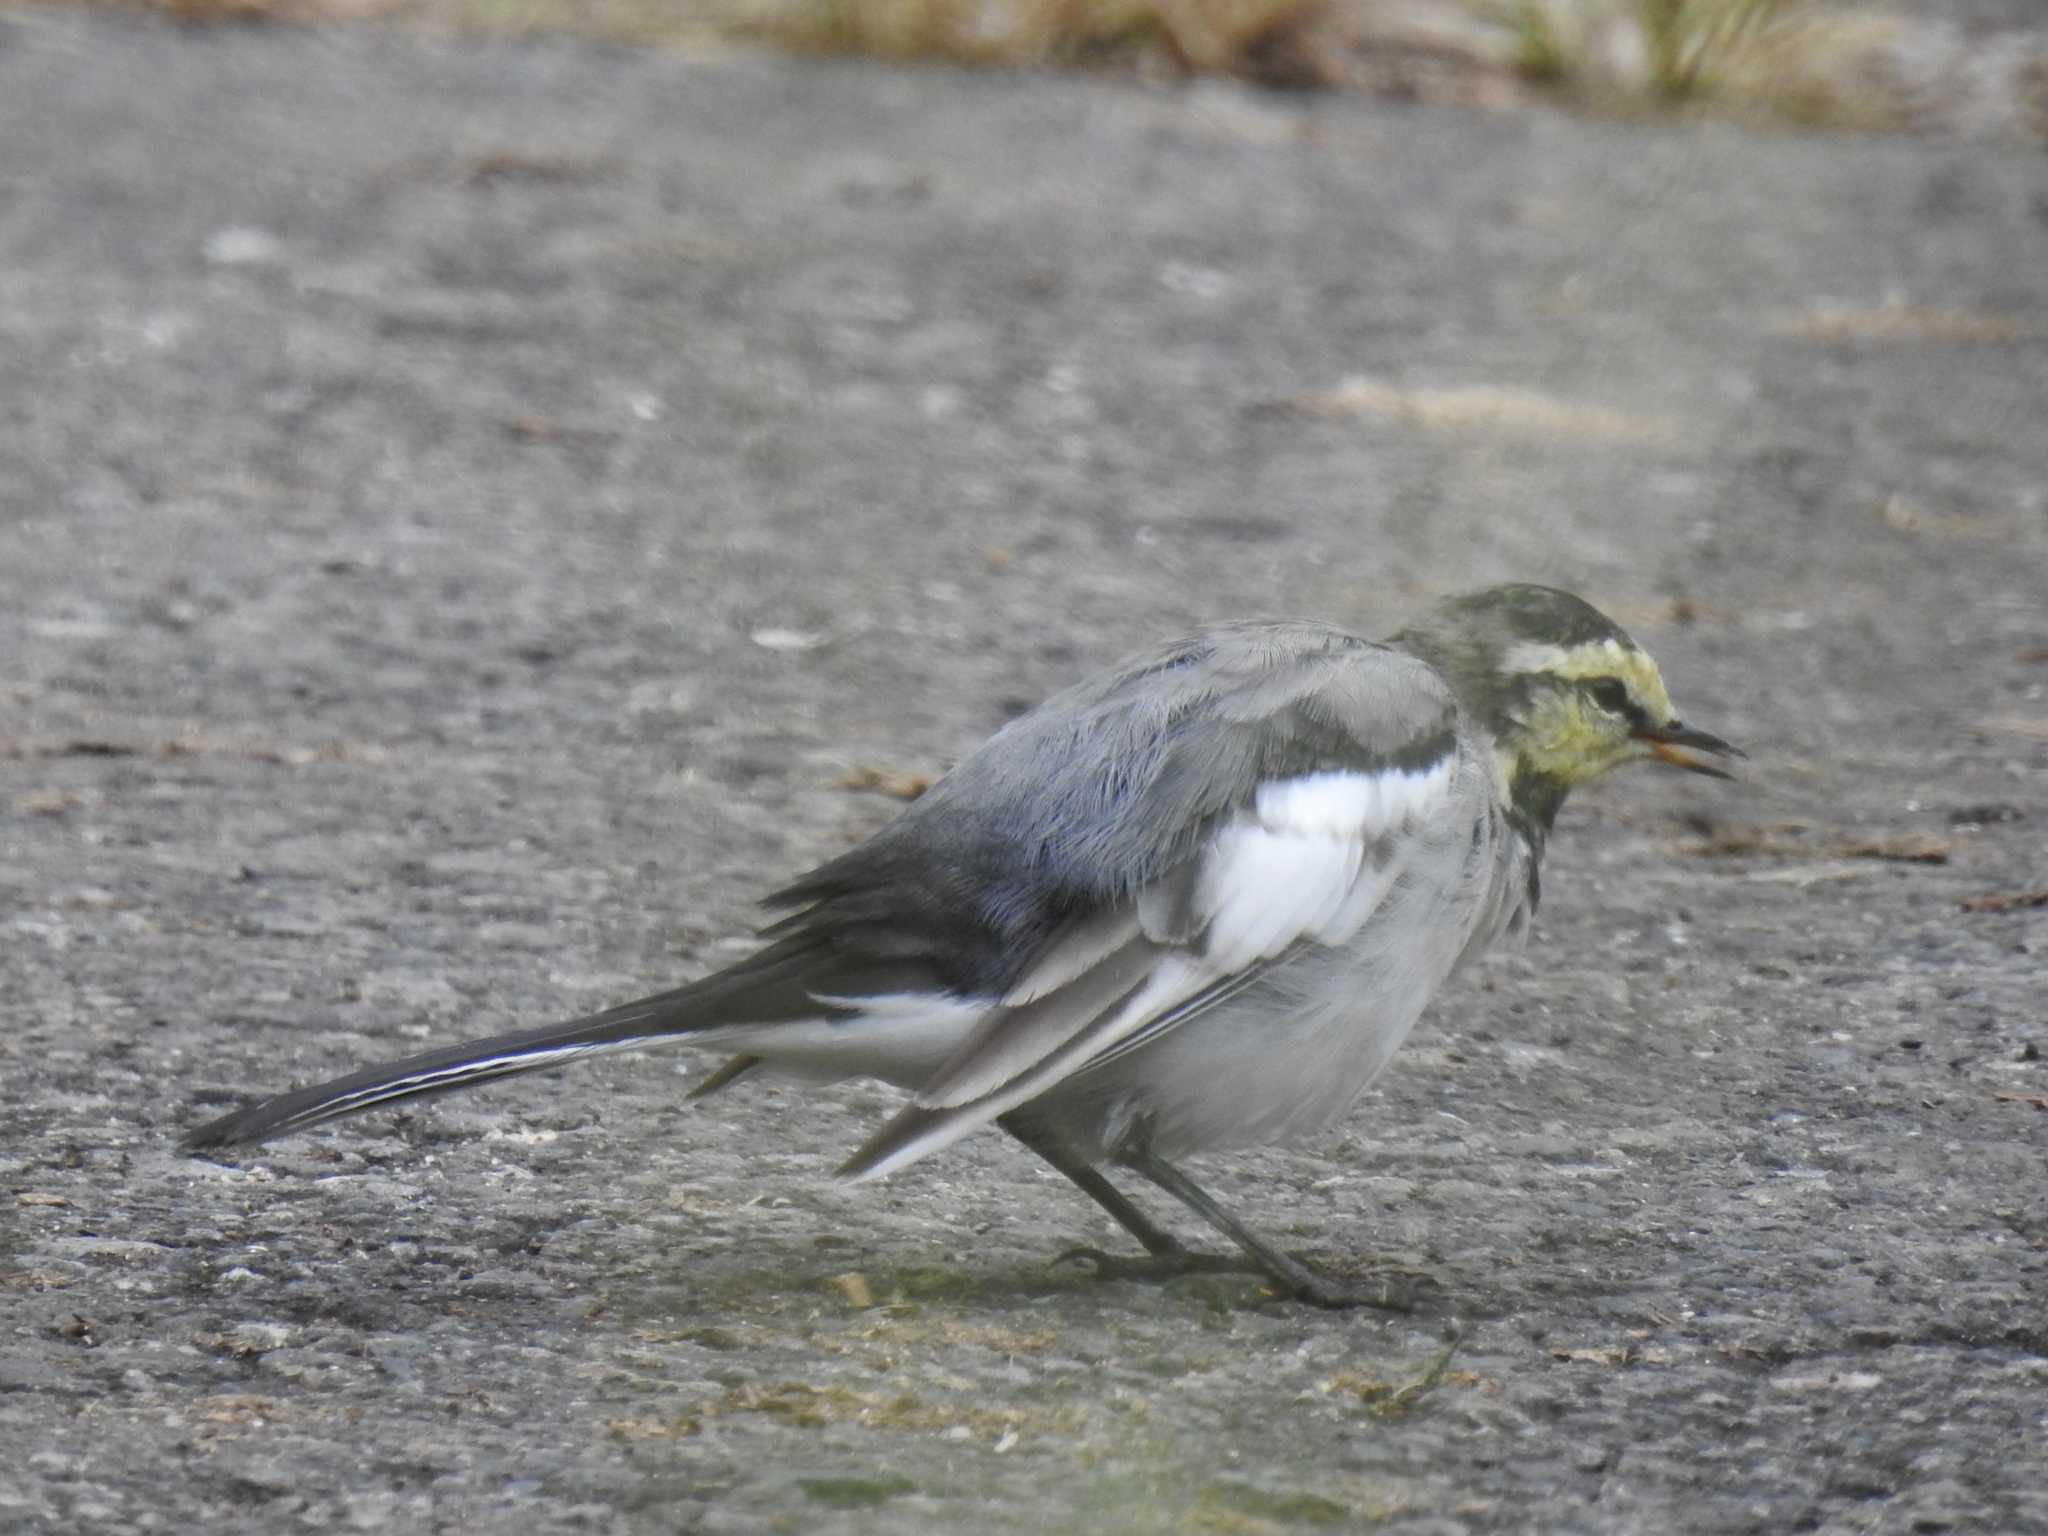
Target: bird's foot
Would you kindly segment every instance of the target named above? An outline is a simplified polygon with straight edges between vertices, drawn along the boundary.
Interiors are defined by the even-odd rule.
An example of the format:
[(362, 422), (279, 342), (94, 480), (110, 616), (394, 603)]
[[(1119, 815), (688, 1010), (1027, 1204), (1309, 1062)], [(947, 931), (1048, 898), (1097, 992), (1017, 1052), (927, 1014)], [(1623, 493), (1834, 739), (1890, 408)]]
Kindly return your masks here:
[(1297, 1274), (1267, 1276), (1272, 1283), (1295, 1300), (1326, 1309), (1370, 1308), (1403, 1314), (1415, 1311), (1417, 1282), (1428, 1282), (1430, 1277), (1413, 1272), (1391, 1270), (1340, 1279), (1303, 1262)]
[(1093, 1247), (1079, 1246), (1063, 1252), (1051, 1261), (1052, 1267), (1086, 1264), (1096, 1280), (1127, 1280), (1158, 1283), (1198, 1274), (1236, 1273), (1263, 1273), (1259, 1266), (1244, 1256), (1212, 1254), (1178, 1247), (1139, 1256), (1113, 1254)]
[(1304, 1260), (1286, 1254), (1248, 1255), (1221, 1255), (1180, 1248), (1138, 1256), (1113, 1254), (1086, 1246), (1069, 1249), (1052, 1261), (1054, 1266), (1085, 1263), (1097, 1280), (1127, 1280), (1156, 1283), (1199, 1274), (1249, 1274), (1261, 1276), (1281, 1295), (1307, 1304), (1332, 1310), (1365, 1307), (1404, 1313), (1414, 1310), (1417, 1283), (1430, 1283), (1431, 1277), (1420, 1271), (1393, 1269), (1347, 1279), (1333, 1276)]

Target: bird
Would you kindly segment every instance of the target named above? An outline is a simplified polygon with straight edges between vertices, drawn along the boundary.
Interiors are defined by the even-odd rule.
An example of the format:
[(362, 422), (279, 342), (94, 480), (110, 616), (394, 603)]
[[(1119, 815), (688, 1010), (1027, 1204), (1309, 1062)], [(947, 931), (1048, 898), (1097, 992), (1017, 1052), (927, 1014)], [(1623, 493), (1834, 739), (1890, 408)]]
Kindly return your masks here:
[[(993, 1124), (1093, 1198), (1145, 1251), (1144, 1258), (1074, 1250), (1103, 1273), (1140, 1277), (1235, 1265), (1259, 1274), (1278, 1295), (1325, 1307), (1394, 1303), (1394, 1287), (1354, 1284), (1262, 1237), (1181, 1170), (1184, 1157), (1294, 1138), (1332, 1126), (1354, 1108), (1447, 981), (1497, 941), (1524, 936), (1538, 903), (1544, 848), (1569, 791), (1638, 760), (1727, 780), (1737, 747), (1680, 721), (1655, 662), (1618, 624), (1569, 591), (1518, 582), (1450, 596), (1383, 641), (1310, 620), (1225, 623), (1126, 658), (1011, 720), (872, 836), (763, 899), (776, 914), (747, 958), (680, 987), (571, 1021), (449, 1045), (272, 1097), (198, 1126), (184, 1140), (193, 1153), (259, 1142), (338, 1118), (605, 1053), (678, 1043), (724, 1054), (693, 1098), (781, 1072), (809, 1081), (875, 1078), (909, 1097), (838, 1169), (851, 1182), (891, 1175)], [(1235, 1255), (1191, 1248), (1126, 1194), (1111, 1171), (1151, 1184), (1232, 1241)]]

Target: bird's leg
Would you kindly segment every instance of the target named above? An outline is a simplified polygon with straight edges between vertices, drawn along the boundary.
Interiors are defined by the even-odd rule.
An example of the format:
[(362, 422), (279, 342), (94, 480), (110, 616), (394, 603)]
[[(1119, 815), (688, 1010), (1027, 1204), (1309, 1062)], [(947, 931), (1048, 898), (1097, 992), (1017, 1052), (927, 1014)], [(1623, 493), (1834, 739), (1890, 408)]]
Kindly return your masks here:
[(998, 1117), (997, 1124), (1092, 1198), (1146, 1249), (1146, 1259), (1128, 1258), (1081, 1246), (1061, 1254), (1055, 1263), (1084, 1262), (1103, 1279), (1165, 1280), (1195, 1273), (1254, 1272), (1264, 1275), (1290, 1296), (1311, 1304), (1331, 1308), (1370, 1306), (1405, 1312), (1413, 1306), (1405, 1287), (1391, 1281), (1353, 1288), (1276, 1248), (1252, 1231), (1173, 1165), (1151, 1152), (1142, 1135), (1131, 1137), (1116, 1151), (1115, 1159), (1190, 1208), (1237, 1244), (1244, 1257), (1209, 1254), (1189, 1249), (1136, 1206), (1097, 1167), (1074, 1155), (1039, 1123), (1020, 1110)]
[(1405, 1287), (1391, 1281), (1357, 1287), (1349, 1286), (1298, 1259), (1275, 1248), (1242, 1223), (1178, 1169), (1139, 1143), (1119, 1150), (1117, 1160), (1190, 1208), (1238, 1244), (1254, 1265), (1285, 1292), (1298, 1300), (1328, 1308), (1371, 1306), (1397, 1311), (1410, 1311), (1413, 1303)]
[(1067, 1178), (1105, 1210), (1146, 1249), (1148, 1258), (1138, 1259), (1115, 1255), (1085, 1245), (1062, 1252), (1053, 1263), (1087, 1263), (1098, 1278), (1160, 1280), (1198, 1272), (1241, 1271), (1251, 1267), (1242, 1259), (1193, 1251), (1151, 1220), (1094, 1166), (1072, 1154), (1053, 1136), (1023, 1113), (1015, 1111), (998, 1118), (997, 1124)]
[(1160, 1258), (1187, 1252), (1177, 1238), (1154, 1223), (1095, 1167), (1071, 1154), (1060, 1142), (1029, 1117), (1015, 1111), (998, 1117), (996, 1124), (1080, 1188), (1143, 1245), (1147, 1252)]

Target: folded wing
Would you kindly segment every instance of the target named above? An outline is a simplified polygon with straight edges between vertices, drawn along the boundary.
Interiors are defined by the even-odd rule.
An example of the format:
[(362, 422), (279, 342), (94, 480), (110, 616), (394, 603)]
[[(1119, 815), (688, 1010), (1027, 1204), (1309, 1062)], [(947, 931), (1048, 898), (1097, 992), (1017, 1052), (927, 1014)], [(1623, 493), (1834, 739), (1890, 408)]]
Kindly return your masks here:
[(1428, 759), (1412, 752), (1401, 766), (1332, 768), (1253, 784), (1241, 807), (1218, 818), (1192, 861), (1140, 890), (1128, 904), (1058, 937), (1022, 982), (981, 1022), (908, 1107), (843, 1165), (842, 1175), (859, 1180), (889, 1173), (952, 1142), (1070, 1077), (1099, 1068), (1198, 1016), (1304, 945), (1338, 946), (1353, 940), (1401, 878), (1414, 847), (1413, 824), (1439, 811), (1454, 792), (1457, 744), (1447, 735)]

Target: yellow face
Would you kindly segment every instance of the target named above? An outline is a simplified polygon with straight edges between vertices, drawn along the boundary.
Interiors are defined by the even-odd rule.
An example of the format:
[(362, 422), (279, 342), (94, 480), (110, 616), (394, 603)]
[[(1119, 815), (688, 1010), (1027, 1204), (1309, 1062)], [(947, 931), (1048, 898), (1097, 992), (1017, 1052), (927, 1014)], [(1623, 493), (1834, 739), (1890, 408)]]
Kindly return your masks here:
[(1679, 726), (1657, 666), (1646, 653), (1611, 638), (1568, 648), (1531, 642), (1511, 649), (1504, 661), (1507, 673), (1537, 679), (1512, 734), (1501, 739), (1503, 765), (1509, 779), (1530, 772), (1568, 787), (1582, 784), (1630, 761), (1656, 756), (1686, 767), (1655, 739)]

